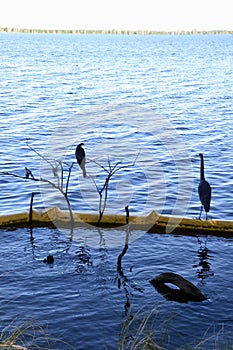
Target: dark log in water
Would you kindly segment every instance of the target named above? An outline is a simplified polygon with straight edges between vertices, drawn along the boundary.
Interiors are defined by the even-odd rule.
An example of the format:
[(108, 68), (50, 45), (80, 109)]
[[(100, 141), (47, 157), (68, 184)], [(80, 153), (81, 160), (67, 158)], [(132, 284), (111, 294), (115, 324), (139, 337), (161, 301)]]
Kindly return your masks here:
[[(184, 303), (190, 301), (200, 302), (207, 299), (205, 295), (194, 285), (190, 282), (178, 274), (171, 272), (162, 273), (149, 281), (166, 299), (171, 300), (182, 302)], [(171, 288), (165, 284), (172, 284), (180, 289), (175, 288)]]

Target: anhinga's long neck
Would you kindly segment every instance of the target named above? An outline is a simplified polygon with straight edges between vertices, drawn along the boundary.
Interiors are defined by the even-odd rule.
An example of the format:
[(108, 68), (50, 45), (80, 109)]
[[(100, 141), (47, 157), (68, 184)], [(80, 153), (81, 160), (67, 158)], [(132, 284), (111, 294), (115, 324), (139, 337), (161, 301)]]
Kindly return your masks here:
[(200, 154), (201, 163), (200, 166), (200, 180), (205, 180), (204, 173), (204, 159), (202, 154)]

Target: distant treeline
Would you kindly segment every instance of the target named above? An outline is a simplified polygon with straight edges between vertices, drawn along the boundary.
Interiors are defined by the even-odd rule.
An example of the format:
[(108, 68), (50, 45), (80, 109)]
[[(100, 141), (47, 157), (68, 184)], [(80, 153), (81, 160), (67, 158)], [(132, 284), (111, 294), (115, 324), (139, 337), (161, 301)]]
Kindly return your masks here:
[(212, 34), (233, 34), (233, 31), (225, 30), (219, 30), (201, 31), (193, 29), (188, 31), (184, 30), (168, 31), (162, 31), (140, 30), (114, 30), (116, 29), (108, 30), (73, 30), (43, 29), (24, 29), (5, 27), (7, 28), (0, 28), (0, 33), (6, 32), (7, 33), (20, 33), (43, 34), (104, 34), (127, 35), (162, 35), (160, 34), (167, 35), (186, 35), (195, 34), (199, 35)]

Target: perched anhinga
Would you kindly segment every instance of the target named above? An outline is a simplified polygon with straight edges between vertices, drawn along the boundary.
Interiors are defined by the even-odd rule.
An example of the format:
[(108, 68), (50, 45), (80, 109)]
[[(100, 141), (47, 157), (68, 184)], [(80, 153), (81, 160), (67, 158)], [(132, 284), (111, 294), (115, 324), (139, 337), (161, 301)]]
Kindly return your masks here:
[(88, 176), (86, 175), (85, 162), (85, 152), (83, 148), (81, 147), (84, 146), (84, 143), (81, 143), (77, 146), (75, 154), (76, 156), (77, 161), (79, 165), (83, 172), (83, 177), (84, 177)]
[(201, 162), (200, 167), (200, 182), (198, 188), (199, 197), (201, 202), (201, 208), (199, 218), (200, 220), (202, 213), (203, 207), (204, 207), (206, 214), (206, 221), (207, 219), (207, 213), (208, 213), (210, 209), (211, 193), (211, 187), (207, 181), (205, 180), (204, 171), (204, 159), (203, 154), (199, 154)]

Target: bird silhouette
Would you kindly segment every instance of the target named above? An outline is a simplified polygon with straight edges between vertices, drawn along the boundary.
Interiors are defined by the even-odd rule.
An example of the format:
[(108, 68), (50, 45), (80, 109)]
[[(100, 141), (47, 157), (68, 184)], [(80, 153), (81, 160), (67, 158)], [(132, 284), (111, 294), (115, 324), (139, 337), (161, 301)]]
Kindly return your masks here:
[(76, 148), (76, 152), (75, 153), (77, 161), (77, 162), (79, 165), (83, 172), (83, 177), (84, 177), (88, 176), (86, 175), (85, 162), (85, 152), (83, 148), (82, 148), (84, 145), (84, 143), (80, 143)]
[(205, 180), (204, 171), (204, 158), (202, 153), (199, 154), (201, 162), (200, 165), (200, 180), (198, 188), (199, 197), (201, 202), (201, 208), (199, 218), (200, 219), (202, 214), (203, 208), (203, 206), (206, 213), (206, 221), (207, 219), (207, 214), (210, 210), (211, 194), (211, 187), (208, 182), (208, 181)]

